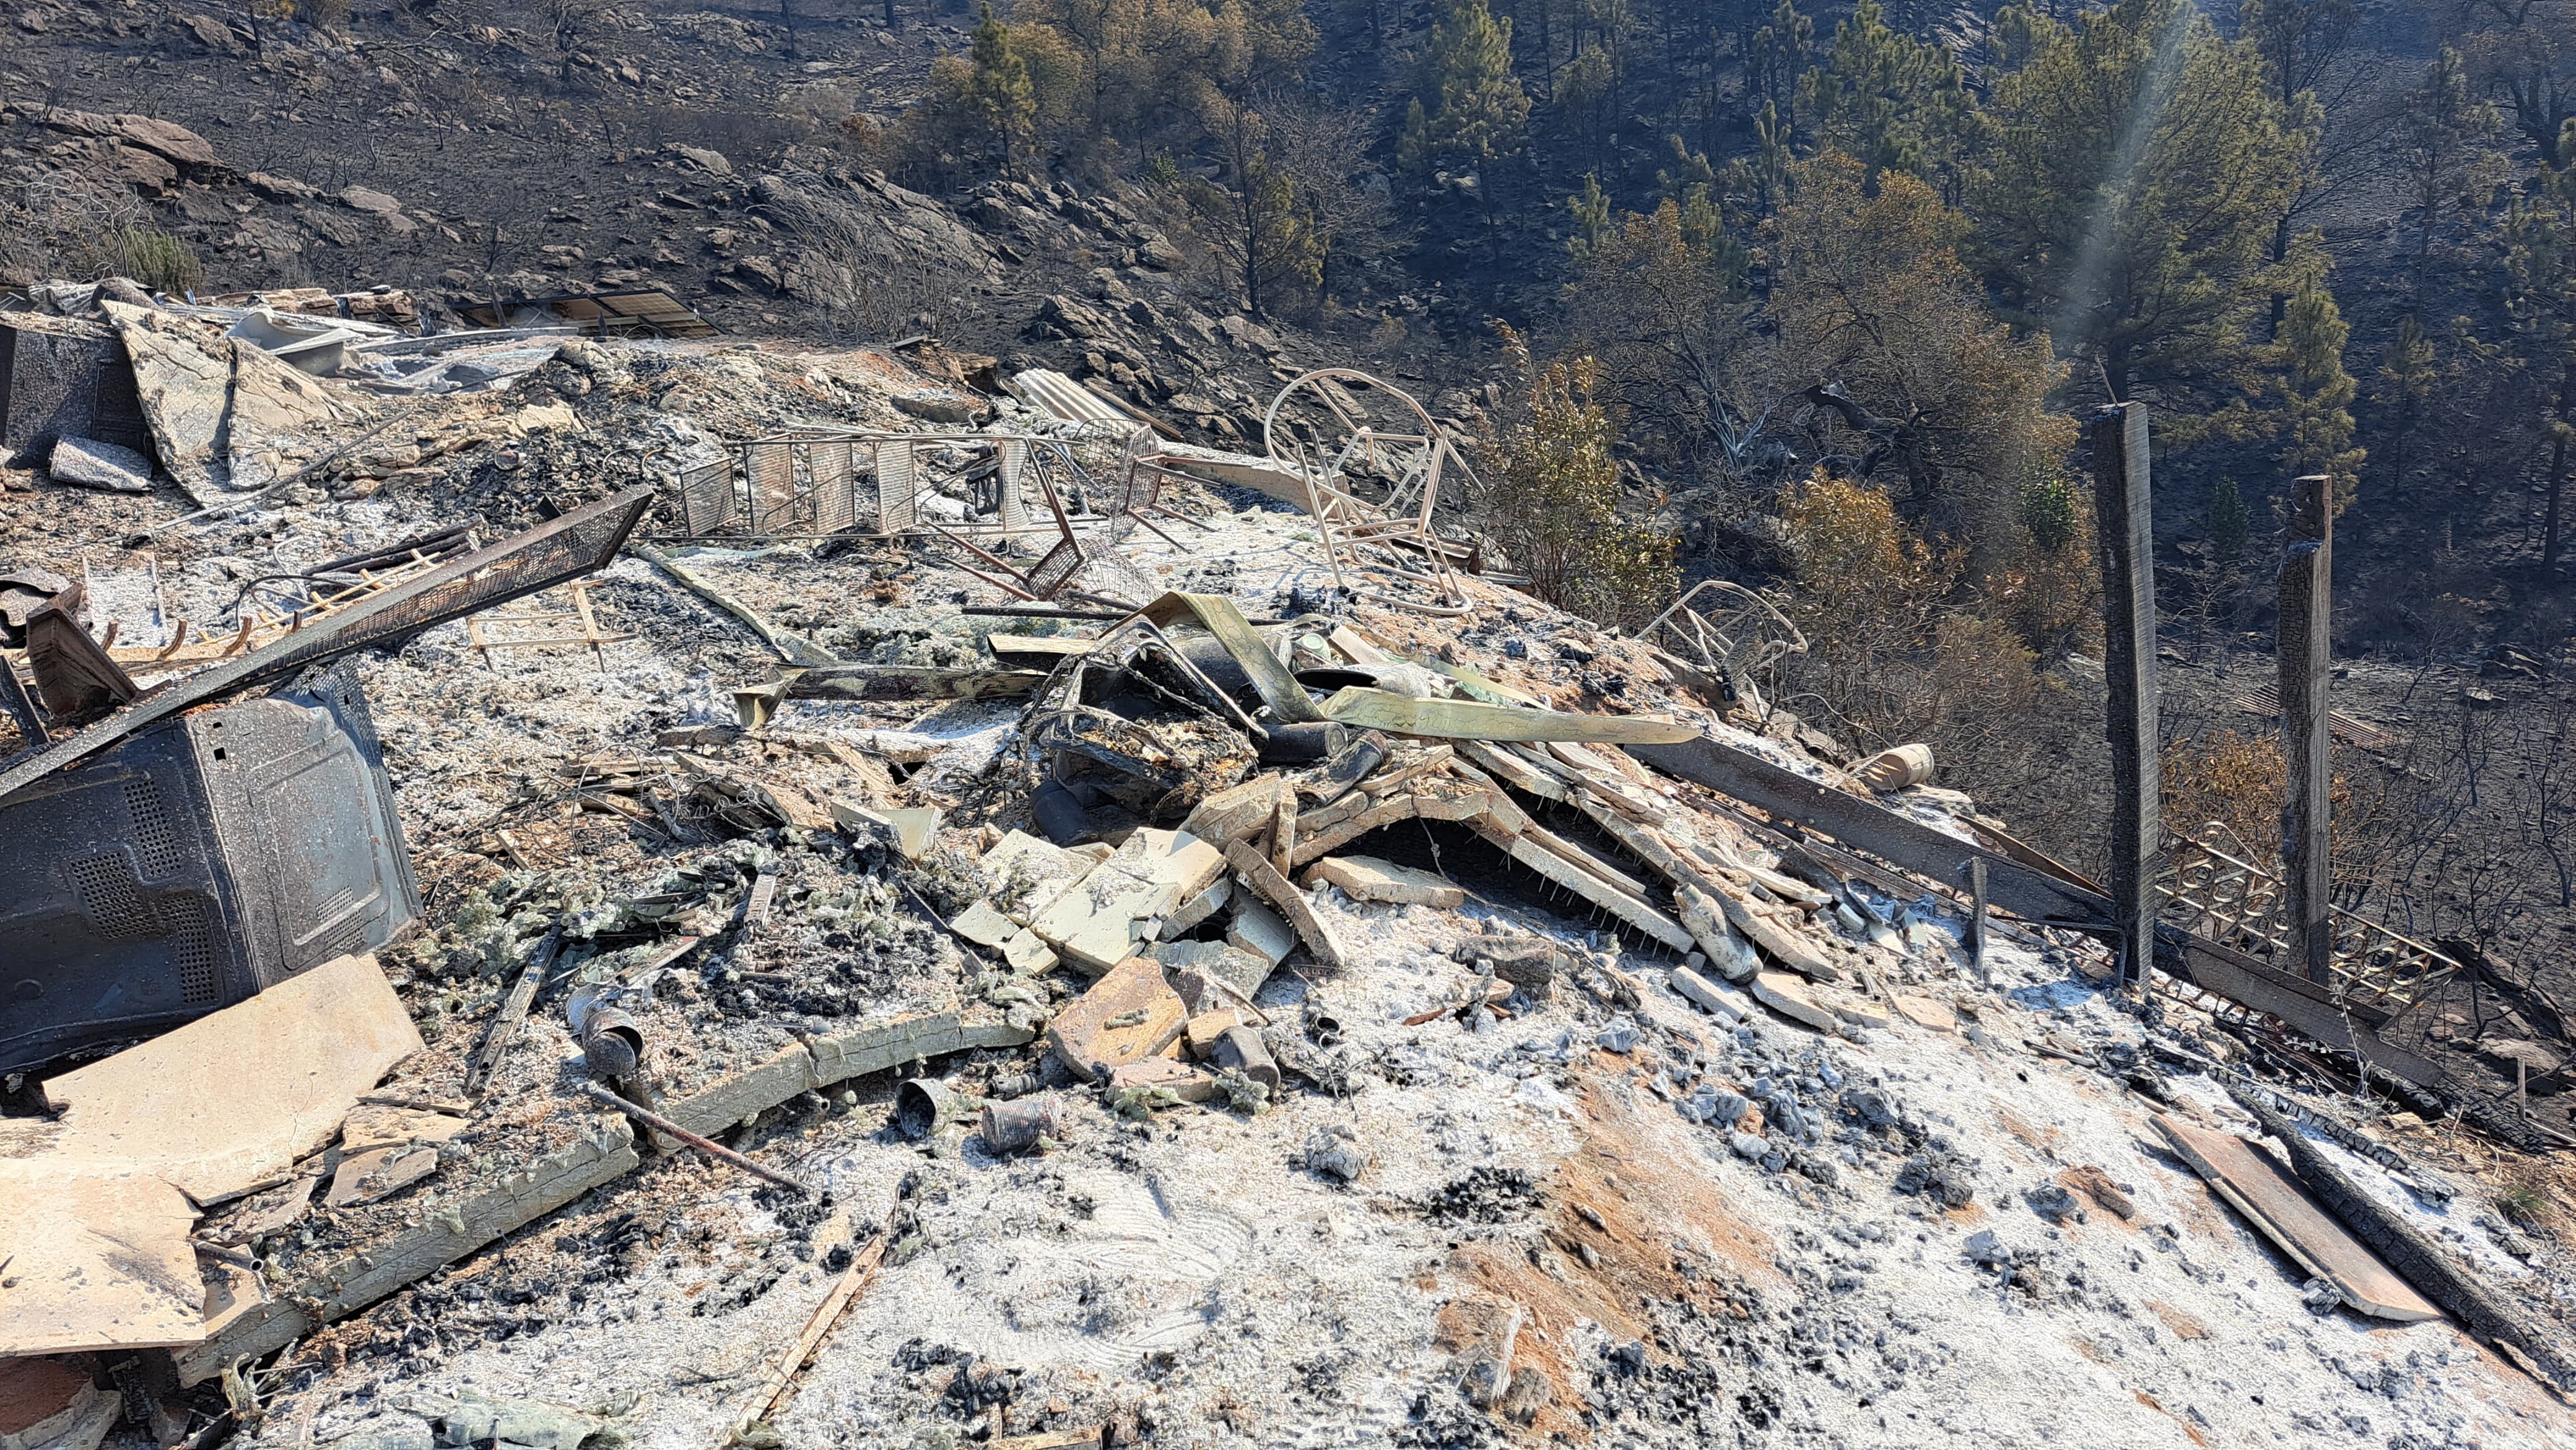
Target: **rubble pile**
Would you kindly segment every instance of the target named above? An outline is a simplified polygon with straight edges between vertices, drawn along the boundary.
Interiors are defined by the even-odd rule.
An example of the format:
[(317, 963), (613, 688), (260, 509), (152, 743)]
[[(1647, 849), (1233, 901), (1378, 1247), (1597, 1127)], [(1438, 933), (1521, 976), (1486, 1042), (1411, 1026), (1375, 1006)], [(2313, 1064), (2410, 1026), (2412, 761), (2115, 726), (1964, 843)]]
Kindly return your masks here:
[[(2092, 934), (1987, 914), (1959, 892), (1654, 763), (1687, 744), (1988, 855), (1991, 829), (1915, 747), (1845, 769), (1809, 748), (1819, 735), (1742, 683), (1468, 573), (1456, 606), (1251, 489), (1172, 480), (1162, 527), (1115, 534), (1106, 509), (1061, 526), (1118, 562), (1038, 599), (995, 582), (1025, 543), (969, 554), (931, 531), (690, 540), (670, 516), (677, 480), (739, 439), (788, 427), (927, 431), (960, 399), (997, 445), (1063, 426), (881, 351), (804, 356), (721, 342), (547, 338), (531, 365), (474, 392), (380, 391), (310, 373), (292, 426), (261, 423), (273, 375), (217, 314), (108, 296), (46, 315), (112, 331), (141, 375), (198, 379), (141, 392), (158, 472), (218, 509), (34, 474), (0, 550), (13, 625), (55, 610), (133, 691), (24, 721), (7, 767), (418, 591), (501, 574), (551, 528), (655, 500), (596, 570), (350, 657), (410, 873), (403, 927), (196, 1010), (188, 1024), (13, 1068), (2, 1104), (0, 1300), (0, 1435), (64, 1450), (128, 1439), (287, 1445), (895, 1445), (2225, 1443), (2553, 1444), (2563, 1439), (2565, 1248), (2507, 1220), (2466, 1131), (2393, 1115), (2302, 1069), (2244, 1012), (2125, 984)], [(212, 407), (232, 425), (194, 456), (175, 420)]]

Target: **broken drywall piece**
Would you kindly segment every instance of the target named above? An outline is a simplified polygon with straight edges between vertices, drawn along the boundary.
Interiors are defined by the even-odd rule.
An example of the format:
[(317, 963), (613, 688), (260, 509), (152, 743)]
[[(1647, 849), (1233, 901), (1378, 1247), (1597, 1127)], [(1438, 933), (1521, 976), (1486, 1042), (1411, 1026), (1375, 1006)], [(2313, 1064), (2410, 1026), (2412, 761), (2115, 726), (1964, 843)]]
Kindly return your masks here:
[(910, 807), (879, 810), (833, 799), (828, 805), (832, 821), (842, 827), (878, 833), (907, 860), (918, 861), (928, 849), (944, 813), (937, 807)]
[(1036, 976), (1052, 969), (1060, 959), (1058, 954), (1031, 930), (1022, 927), (1001, 943), (999, 949), (1013, 972), (1021, 976)]
[(202, 1339), (205, 1291), (189, 1236), (197, 1215), (184, 1194), (155, 1174), (114, 1164), (45, 1154), (31, 1159), (0, 1159), (0, 1261), (12, 1286), (0, 1298), (0, 1357), (177, 1346)]
[(1310, 891), (1320, 882), (1338, 887), (1355, 900), (1453, 909), (1464, 904), (1465, 892), (1453, 883), (1433, 873), (1368, 856), (1327, 857), (1311, 865), (1302, 880)]
[(976, 944), (998, 949), (1022, 928), (998, 911), (989, 898), (980, 898), (946, 923), (950, 930)]
[(372, 956), (345, 956), (307, 970), (248, 1000), (198, 1019), (149, 1042), (45, 1082), (43, 1091), (66, 1125), (47, 1160), (58, 1163), (112, 1164), (157, 1173), (200, 1204), (217, 1202), (282, 1179), (295, 1162), (330, 1141), (358, 1096), (423, 1044), (417, 1029)]

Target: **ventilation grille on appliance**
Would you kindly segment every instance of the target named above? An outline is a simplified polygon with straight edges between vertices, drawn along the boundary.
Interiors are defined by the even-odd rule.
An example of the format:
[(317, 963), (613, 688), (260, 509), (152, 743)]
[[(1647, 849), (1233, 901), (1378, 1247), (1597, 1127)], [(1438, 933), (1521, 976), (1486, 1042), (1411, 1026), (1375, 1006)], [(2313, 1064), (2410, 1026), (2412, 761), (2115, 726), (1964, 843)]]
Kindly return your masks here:
[(195, 1006), (215, 1002), (220, 994), (217, 955), (211, 923), (203, 900), (184, 896), (169, 903), (168, 912), (174, 928), (173, 965), (185, 1005)]
[(134, 776), (124, 781), (124, 794), (132, 820), (132, 835), (139, 857), (145, 880), (156, 880), (174, 873), (182, 865), (177, 831), (170, 820), (157, 785), (150, 776)]
[(67, 866), (75, 889), (100, 939), (113, 941), (158, 935), (157, 925), (144, 905), (138, 884), (127, 861), (121, 853), (105, 853), (71, 860)]

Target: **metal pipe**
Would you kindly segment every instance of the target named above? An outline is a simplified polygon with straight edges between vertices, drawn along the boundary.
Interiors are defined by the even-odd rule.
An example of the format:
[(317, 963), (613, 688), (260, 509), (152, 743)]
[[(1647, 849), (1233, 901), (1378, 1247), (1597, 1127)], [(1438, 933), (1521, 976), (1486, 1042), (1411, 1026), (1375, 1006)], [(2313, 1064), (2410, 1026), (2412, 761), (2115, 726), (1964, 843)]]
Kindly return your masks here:
[(798, 1180), (769, 1170), (737, 1152), (691, 1131), (666, 1117), (637, 1105), (594, 1082), (583, 1082), (576, 1085), (586, 1094), (687, 1145), (740, 1168), (764, 1180), (810, 1198), (815, 1196), (814, 1190)]

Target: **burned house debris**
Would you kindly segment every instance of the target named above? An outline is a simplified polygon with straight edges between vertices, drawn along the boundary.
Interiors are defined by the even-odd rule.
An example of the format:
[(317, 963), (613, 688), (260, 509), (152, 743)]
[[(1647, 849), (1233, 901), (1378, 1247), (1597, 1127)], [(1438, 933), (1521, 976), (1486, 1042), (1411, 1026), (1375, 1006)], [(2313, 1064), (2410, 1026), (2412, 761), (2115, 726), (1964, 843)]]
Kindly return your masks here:
[[(1705, 588), (1632, 637), (1518, 592), (1441, 502), (1471, 461), (1408, 397), (1364, 373), (1286, 368), (1264, 453), (1188, 449), (1066, 381), (892, 350), (801, 354), (718, 339), (543, 332), (351, 337), (309, 372), (311, 329), (237, 330), (251, 308), (60, 290), (17, 336), (81, 337), (91, 400), (131, 382), (156, 493), (33, 492), (79, 547), (19, 528), (0, 563), (12, 745), (1, 761), (0, 1444), (602, 1445), (1929, 1442), (1935, 1433), (2142, 1445), (2332, 1437), (2556, 1444), (2576, 1366), (2561, 1318), (2569, 1261), (2506, 1220), (2481, 1162), (2566, 1147), (2562, 1116), (2501, 1106), (2410, 1032), (2430, 991), (2476, 966), (2346, 912), (2317, 972), (2282, 921), (2289, 893), (2214, 837), (2166, 851), (2145, 953), (2124, 953), (2120, 896), (2022, 844), (1935, 777), (1926, 748), (1834, 759), (1776, 698), (1768, 665), (1809, 644), (1760, 594)], [(101, 418), (43, 385), (9, 391), (47, 419)]]

